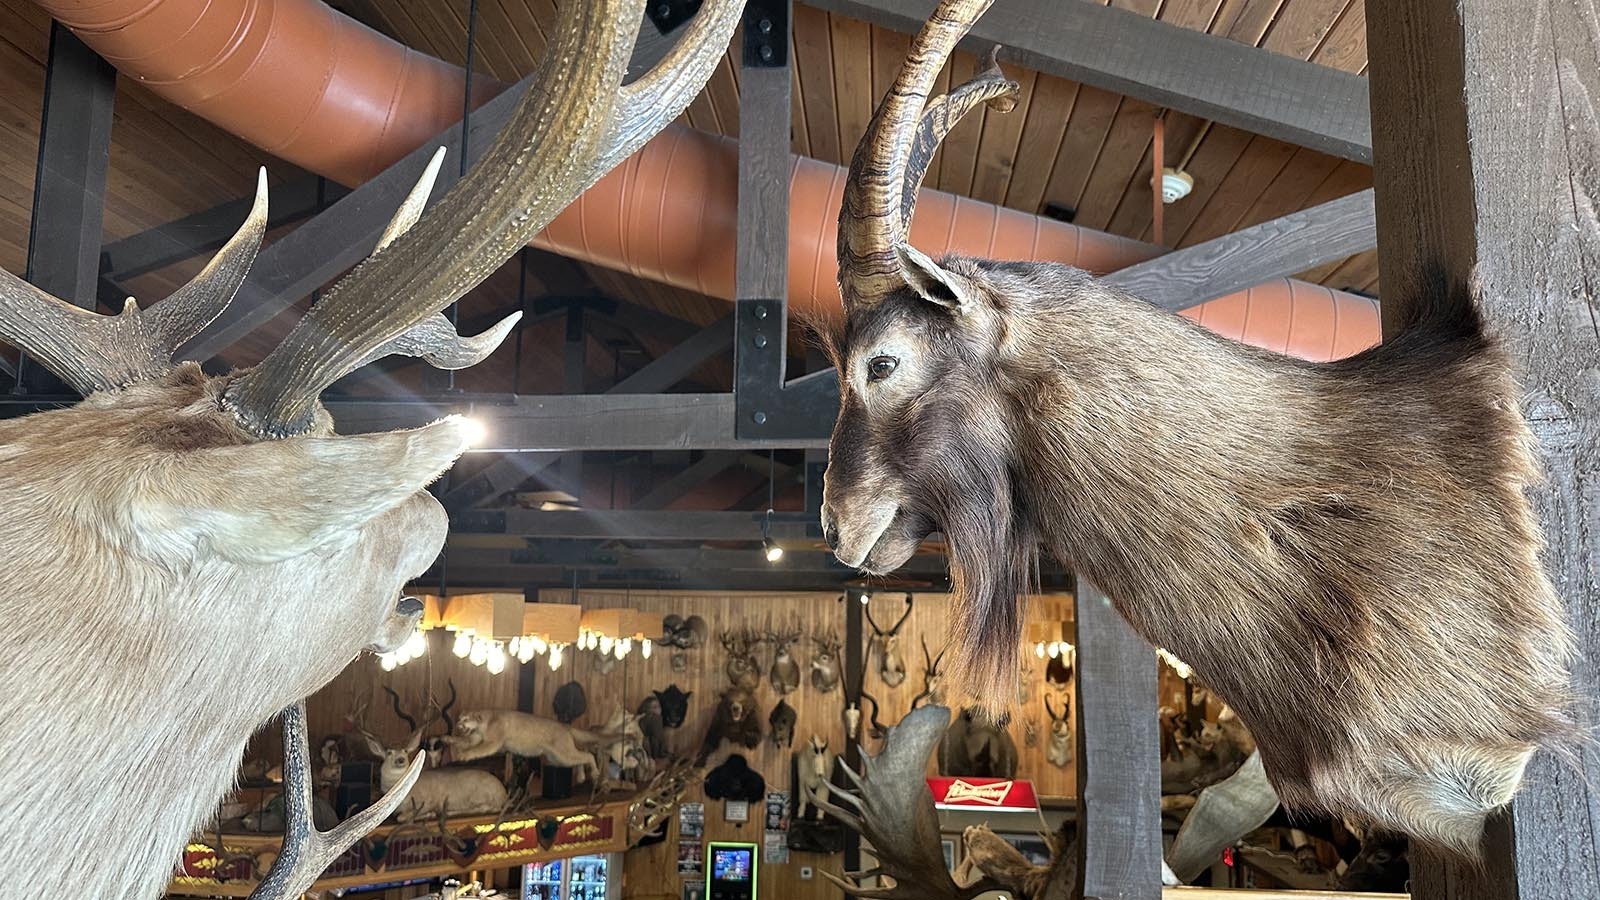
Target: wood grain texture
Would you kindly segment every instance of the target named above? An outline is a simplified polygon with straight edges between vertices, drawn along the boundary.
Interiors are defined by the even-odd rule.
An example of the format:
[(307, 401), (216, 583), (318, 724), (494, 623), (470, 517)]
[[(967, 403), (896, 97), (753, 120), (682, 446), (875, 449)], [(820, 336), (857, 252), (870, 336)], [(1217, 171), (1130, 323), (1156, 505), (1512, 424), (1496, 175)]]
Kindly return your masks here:
[(1080, 785), (1078, 863), (1081, 893), (1085, 900), (1154, 900), (1161, 896), (1162, 845), (1160, 816), (1159, 729), (1155, 713), (1158, 685), (1157, 663), (1153, 653), (1117, 613), (1104, 593), (1080, 580), (1077, 597), (1077, 691), (1078, 777)]
[[(1545, 559), (1556, 588), (1565, 599), (1580, 651), (1573, 671), (1577, 697), (1600, 697), (1600, 385), (1594, 362), (1600, 358), (1600, 169), (1600, 9), (1593, 0), (1506, 5), (1486, 0), (1411, 0), (1370, 9), (1379, 250), (1389, 297), (1383, 308), (1386, 332), (1398, 327), (1423, 281), (1423, 267), (1437, 263), (1458, 284), (1477, 273), (1486, 317), (1521, 367), (1525, 413), (1541, 448), (1547, 479), (1530, 493), (1547, 541)], [(1600, 750), (1588, 742), (1574, 749), (1573, 762), (1536, 754), (1508, 816), (1491, 827), (1486, 868), (1490, 876), (1436, 859), (1423, 861), (1415, 880), (1417, 897), (1427, 900), (1539, 900), (1600, 896)]]
[(1113, 273), (1105, 279), (1163, 308), (1176, 311), (1295, 272), (1329, 259), (1343, 258), (1376, 245), (1376, 233), (1371, 189), (1207, 241)]

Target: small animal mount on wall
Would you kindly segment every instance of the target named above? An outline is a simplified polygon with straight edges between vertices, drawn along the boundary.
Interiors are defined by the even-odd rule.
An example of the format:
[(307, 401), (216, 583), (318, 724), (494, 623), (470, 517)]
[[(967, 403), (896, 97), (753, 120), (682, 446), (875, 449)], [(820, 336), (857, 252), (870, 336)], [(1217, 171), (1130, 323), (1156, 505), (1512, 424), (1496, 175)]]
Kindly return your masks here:
[(872, 617), (870, 601), (864, 609), (866, 619), (873, 632), (872, 645), (879, 661), (878, 669), (881, 680), (891, 688), (897, 687), (904, 682), (907, 673), (903, 656), (899, 648), (899, 633), (913, 610), (913, 596), (906, 593), (904, 609), (898, 620), (888, 629), (881, 628)]
[(687, 716), (688, 702), (693, 692), (684, 692), (674, 683), (665, 689), (653, 692), (655, 697), (660, 701), (663, 728), (672, 729), (680, 727)]
[(770, 740), (774, 746), (788, 747), (792, 745), (795, 726), (798, 718), (796, 710), (781, 698), (771, 712), (768, 719)]
[(703, 765), (724, 741), (736, 744), (753, 750), (759, 745), (762, 734), (761, 723), (756, 708), (754, 695), (748, 690), (733, 686), (723, 693), (708, 729), (696, 762), (696, 766)]
[(724, 666), (724, 671), (732, 686), (754, 692), (760, 684), (760, 667), (756, 654), (760, 641), (760, 635), (748, 629), (736, 631), (723, 631), (718, 635), (727, 657)]
[(942, 775), (951, 776), (1014, 778), (1017, 770), (1018, 754), (1014, 743), (1005, 727), (970, 709), (964, 709), (953, 720), (939, 746), (939, 770)]
[(810, 680), (813, 688), (822, 693), (830, 693), (838, 689), (840, 681), (839, 653), (842, 643), (836, 634), (828, 632), (818, 632), (812, 635), (811, 640), (815, 648), (810, 661)]
[(800, 641), (803, 632), (797, 627), (779, 632), (768, 631), (764, 640), (774, 646), (774, 659), (769, 672), (769, 681), (775, 691), (781, 696), (792, 692), (800, 686), (800, 668), (792, 652), (793, 646)]
[(561, 686), (556, 692), (553, 699), (553, 707), (557, 720), (564, 724), (571, 724), (583, 716), (587, 710), (587, 699), (583, 685), (574, 680)]
[(671, 649), (670, 664), (673, 672), (682, 672), (687, 670), (687, 655), (684, 651), (696, 649), (703, 646), (709, 634), (709, 629), (704, 619), (698, 615), (692, 615), (686, 618), (672, 613), (663, 619), (663, 634), (659, 643)]
[(1073, 761), (1075, 745), (1074, 737), (1070, 724), (1070, 706), (1064, 697), (1061, 714), (1057, 714), (1051, 702), (1051, 698), (1046, 696), (1043, 701), (1050, 720), (1050, 737), (1046, 752), (1047, 761), (1058, 767), (1065, 767)]
[(653, 693), (642, 700), (636, 711), (639, 717), (638, 724), (643, 737), (645, 750), (651, 759), (666, 759), (669, 754), (664, 731), (665, 727), (661, 700), (657, 694)]

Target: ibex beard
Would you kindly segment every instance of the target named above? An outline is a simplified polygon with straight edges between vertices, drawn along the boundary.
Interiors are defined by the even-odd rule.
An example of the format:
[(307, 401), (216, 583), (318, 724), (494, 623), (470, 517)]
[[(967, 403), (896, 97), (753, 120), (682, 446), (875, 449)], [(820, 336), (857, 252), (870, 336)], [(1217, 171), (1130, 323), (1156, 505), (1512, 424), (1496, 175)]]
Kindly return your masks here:
[(927, 257), (907, 242), (917, 191), (934, 149), (962, 114), (985, 103), (1002, 108), (1017, 90), (989, 56), (974, 79), (930, 103), (935, 74), (989, 0), (942, 0), (855, 152), (841, 210), (838, 253), (845, 328), (831, 342), (842, 395), (824, 488), (823, 533), (843, 563), (882, 573), (899, 566), (934, 528), (946, 532), (954, 590), (952, 680), (992, 713), (1004, 708), (1015, 677), (1024, 594), (1037, 544), (1099, 587), (1143, 638), (1178, 655), (1235, 710), (1254, 736), (1278, 796), (1290, 809), (1329, 812), (1475, 856), (1486, 814), (1510, 800), (1535, 749), (1567, 746), (1577, 732), (1568, 669), (1573, 647), (1561, 601), (1541, 567), (1539, 531), (1523, 489), (1537, 478), (1537, 459), (1508, 356), (1486, 332), (1468, 286), (1425, 276), (1414, 323), (1393, 339), (1344, 361), (1316, 364), (1233, 343), (1064, 265)]
[[(0, 879), (97, 887), (94, 896), (157, 896), (170, 876), (173, 854), (206, 821), (232, 786), (249, 736), (275, 713), (329, 681), (364, 649), (393, 650), (415, 630), (421, 606), (399, 603), (402, 585), (429, 567), (444, 542), (447, 522), (439, 503), (422, 490), (466, 448), (463, 423), (453, 419), (410, 432), (334, 437), (325, 412), (308, 435), (264, 442), (241, 427), (219, 398), (229, 379), (209, 377), (187, 364), (159, 379), (92, 396), (76, 407), (0, 423), (0, 492), (11, 506), (0, 527), (0, 558), (7, 559), (12, 584), (0, 599), (0, 614), (24, 626), (0, 633), (0, 651), (13, 661), (6, 681), (5, 727), (0, 732), (0, 822), (8, 848)], [(116, 864), (84, 867), (81, 849), (119, 848)], [(116, 764), (85, 766), (86, 756)]]

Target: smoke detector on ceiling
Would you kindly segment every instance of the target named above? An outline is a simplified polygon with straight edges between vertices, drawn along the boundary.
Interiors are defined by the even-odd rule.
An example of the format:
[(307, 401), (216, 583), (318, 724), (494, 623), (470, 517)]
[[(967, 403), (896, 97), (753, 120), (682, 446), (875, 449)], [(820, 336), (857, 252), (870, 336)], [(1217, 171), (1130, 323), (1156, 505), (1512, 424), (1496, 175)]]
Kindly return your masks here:
[(1186, 172), (1169, 168), (1164, 168), (1162, 173), (1161, 188), (1163, 204), (1171, 204), (1186, 196), (1192, 191), (1194, 182), (1192, 177)]

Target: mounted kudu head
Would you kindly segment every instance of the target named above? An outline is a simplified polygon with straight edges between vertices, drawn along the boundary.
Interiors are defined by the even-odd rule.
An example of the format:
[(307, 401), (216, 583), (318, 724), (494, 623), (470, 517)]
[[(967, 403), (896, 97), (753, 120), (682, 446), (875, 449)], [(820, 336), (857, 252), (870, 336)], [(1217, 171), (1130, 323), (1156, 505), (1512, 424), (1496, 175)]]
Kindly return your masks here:
[(871, 121), (852, 163), (839, 224), (840, 284), (847, 316), (832, 344), (842, 396), (824, 488), (823, 533), (843, 562), (879, 574), (896, 569), (935, 528), (947, 538), (954, 592), (950, 676), (958, 691), (998, 709), (1016, 677), (1023, 595), (1039, 544), (1101, 589), (1142, 636), (1182, 658), (1233, 708), (1256, 738), (1276, 790), (1290, 808), (1337, 813), (1472, 854), (1486, 813), (1510, 800), (1534, 749), (1566, 741), (1574, 732), (1567, 668), (1572, 646), (1560, 600), (1540, 567), (1538, 530), (1523, 492), (1538, 469), (1507, 356), (1485, 332), (1466, 286), (1438, 283), (1414, 303), (1418, 319), (1397, 338), (1349, 359), (1320, 365), (1239, 346), (1064, 265), (923, 256), (906, 240), (917, 188), (942, 135), (980, 102), (1003, 108), (1016, 88), (992, 65), (947, 96), (927, 103), (937, 72), (988, 0), (944, 0), (913, 44), (905, 66)]
[[(478, 337), (460, 338), (439, 313), (529, 242), (563, 207), (677, 116), (719, 62), (742, 9), (739, 0), (708, 3), (659, 66), (623, 86), (645, 0), (564, 1), (540, 69), (512, 118), (480, 163), (424, 214), (439, 156), (383, 233), (372, 256), (329, 288), (278, 348), (254, 369), (213, 377), (173, 353), (223, 312), (250, 265), (267, 223), (265, 177), (245, 225), (193, 281), (147, 310), (130, 303), (115, 317), (84, 311), (0, 271), (0, 335), (86, 396), (79, 405), (0, 423), (0, 557), (9, 578), (0, 613), (29, 625), (0, 634), (5, 659), (31, 661), (11, 671), (0, 717), (0, 830), (15, 837), (0, 866), (0, 881), (72, 884), (85, 895), (153, 898), (161, 893), (185, 842), (230, 788), (246, 742), (265, 720), (286, 707), (290, 845), (258, 894), (297, 897), (333, 858), (399, 802), (396, 794), (326, 836), (311, 829), (303, 709), (297, 702), (330, 680), (363, 649), (400, 647), (422, 616), (422, 603), (399, 597), (403, 583), (427, 569), (442, 546), (448, 522), (441, 506), (423, 490), (468, 446), (469, 423), (457, 418), (390, 434), (338, 436), (317, 395), (340, 377), (384, 355), (402, 352), (448, 368), (470, 365), (490, 353), (515, 323), (514, 315)], [(74, 837), (119, 863), (84, 871), (59, 848), (68, 811)], [(89, 765), (60, 748), (97, 746)]]

